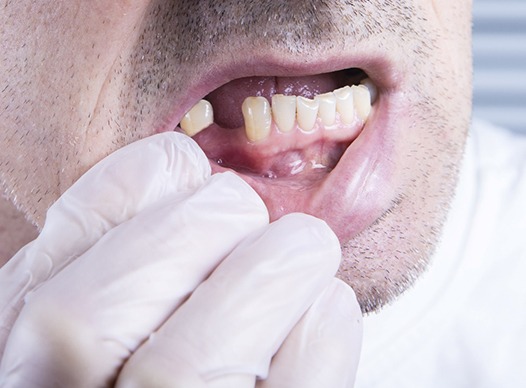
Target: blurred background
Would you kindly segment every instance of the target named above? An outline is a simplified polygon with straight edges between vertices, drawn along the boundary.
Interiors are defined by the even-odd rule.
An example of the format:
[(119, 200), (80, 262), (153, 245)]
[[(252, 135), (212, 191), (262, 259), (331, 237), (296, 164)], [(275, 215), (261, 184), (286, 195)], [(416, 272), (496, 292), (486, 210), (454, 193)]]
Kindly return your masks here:
[(510, 129), (526, 133), (526, 0), (474, 0), (473, 5), (474, 10), (473, 21), (474, 75), (474, 115)]

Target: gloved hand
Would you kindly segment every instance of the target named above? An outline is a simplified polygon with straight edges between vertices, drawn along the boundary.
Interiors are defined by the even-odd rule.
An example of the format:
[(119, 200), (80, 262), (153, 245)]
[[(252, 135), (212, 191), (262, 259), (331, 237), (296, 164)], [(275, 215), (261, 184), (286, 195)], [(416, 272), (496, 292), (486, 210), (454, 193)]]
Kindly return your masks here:
[(80, 387), (121, 386), (205, 386), (252, 387), (256, 384), (263, 386), (348, 386), (353, 379), (360, 347), (361, 317), (352, 290), (332, 278), (340, 261), (338, 240), (323, 222), (312, 217), (298, 214), (287, 216), (269, 226), (267, 213), (262, 201), (250, 187), (233, 173), (211, 175), (207, 159), (191, 139), (175, 133), (166, 133), (137, 142), (111, 155), (88, 172), (59, 199), (49, 212), (42, 233), (0, 270), (1, 293), (0, 298), (0, 350), (3, 354), (0, 369), (0, 386), (5, 387)]

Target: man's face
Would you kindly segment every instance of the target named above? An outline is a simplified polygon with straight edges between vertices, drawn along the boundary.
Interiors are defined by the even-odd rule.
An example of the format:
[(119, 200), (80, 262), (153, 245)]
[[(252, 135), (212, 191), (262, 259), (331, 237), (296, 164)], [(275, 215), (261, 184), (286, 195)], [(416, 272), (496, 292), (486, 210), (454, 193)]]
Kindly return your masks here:
[[(0, 5), (0, 33), (3, 47), (0, 66), (0, 179), (8, 196), (39, 226), (43, 224), (47, 208), (87, 169), (111, 152), (131, 142), (159, 132), (176, 130), (184, 115), (202, 98), (212, 104), (215, 123), (194, 137), (211, 161), (214, 172), (233, 168), (263, 197), (273, 220), (293, 211), (307, 212), (325, 220), (338, 235), (345, 253), (338, 275), (354, 287), (364, 311), (370, 311), (391, 300), (408, 286), (426, 265), (436, 243), (454, 188), (470, 115), (471, 92), (470, 23), (471, 1), (394, 0), (264, 1), (215, 0), (189, 1), (2, 1)], [(274, 102), (270, 127), (262, 120), (241, 112), (245, 97), (263, 96), (271, 103), (274, 93), (312, 98), (327, 93), (306, 107)], [(352, 94), (359, 105), (357, 117), (344, 120), (342, 107), (332, 120), (335, 104), (348, 104), (342, 86), (367, 83), (371, 92), (377, 91), (367, 118), (368, 102)], [(256, 116), (269, 117), (264, 105), (249, 105)], [(244, 128), (254, 128), (259, 140), (249, 140)], [(317, 103), (330, 113), (310, 116)], [(192, 117), (194, 122), (204, 118), (199, 114)], [(292, 117), (291, 127), (283, 123)]]

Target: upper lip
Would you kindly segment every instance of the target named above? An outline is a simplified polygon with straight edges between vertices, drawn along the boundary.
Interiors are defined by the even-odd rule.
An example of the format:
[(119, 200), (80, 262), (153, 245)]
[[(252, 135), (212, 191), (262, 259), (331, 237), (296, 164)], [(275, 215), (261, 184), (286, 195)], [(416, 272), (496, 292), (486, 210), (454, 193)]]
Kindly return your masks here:
[(178, 124), (186, 112), (198, 101), (219, 87), (235, 79), (255, 76), (298, 77), (326, 73), (352, 68), (359, 68), (364, 71), (377, 87), (380, 92), (388, 93), (397, 87), (400, 82), (400, 75), (395, 72), (392, 60), (385, 55), (369, 55), (361, 53), (351, 53), (347, 55), (336, 55), (320, 59), (300, 60), (294, 57), (290, 58), (276, 58), (270, 55), (263, 55), (247, 60), (237, 60), (230, 63), (219, 65), (214, 63), (207, 65), (212, 69), (204, 68), (201, 75), (194, 80), (188, 89), (187, 96), (179, 96), (179, 100), (170, 116), (168, 123), (169, 128), (163, 128), (163, 130), (173, 130)]

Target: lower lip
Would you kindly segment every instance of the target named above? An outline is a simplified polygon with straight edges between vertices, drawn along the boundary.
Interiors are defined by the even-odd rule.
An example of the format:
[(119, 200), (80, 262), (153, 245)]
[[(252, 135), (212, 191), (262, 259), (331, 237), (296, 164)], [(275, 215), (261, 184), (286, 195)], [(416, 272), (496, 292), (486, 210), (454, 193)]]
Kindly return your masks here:
[[(306, 184), (293, 178), (273, 179), (240, 172), (235, 172), (256, 190), (267, 206), (272, 221), (288, 213), (299, 212), (310, 214), (326, 221), (338, 236), (342, 243), (348, 241), (373, 223), (391, 207), (396, 197), (393, 187), (394, 176), (391, 162), (394, 157), (394, 140), (397, 135), (390, 112), (394, 111), (391, 105), (396, 98), (385, 99), (380, 96), (376, 102), (370, 117), (362, 132), (350, 145), (332, 171), (319, 173), (322, 177)], [(215, 173), (229, 170), (211, 160), (212, 171)]]
[[(241, 63), (219, 74), (215, 71), (213, 79), (205, 79), (193, 88), (195, 95), (187, 104), (181, 104), (168, 122), (173, 123), (173, 129), (190, 105), (219, 86), (235, 78), (254, 75), (288, 75), (292, 72), (299, 74), (317, 74), (351, 67), (364, 68), (379, 90), (379, 94), (367, 123), (361, 133), (349, 146), (332, 171), (322, 173), (320, 178), (310, 184), (299, 183), (293, 179), (272, 179), (242, 172), (234, 172), (251, 185), (266, 203), (271, 219), (275, 220), (288, 213), (299, 212), (310, 214), (326, 221), (344, 244), (372, 224), (391, 208), (396, 198), (393, 182), (396, 182), (395, 171), (395, 143), (403, 134), (403, 117), (402, 112), (406, 111), (405, 101), (398, 88), (403, 80), (400, 74), (391, 72), (394, 67), (385, 58), (361, 57), (353, 52), (353, 58), (329, 58), (323, 63), (316, 66), (308, 63), (296, 66), (286, 63), (279, 66), (265, 58), (256, 58), (249, 64)], [(212, 172), (216, 173), (233, 170), (220, 165), (209, 155)], [(242, 73), (239, 69), (251, 69), (252, 73)]]

